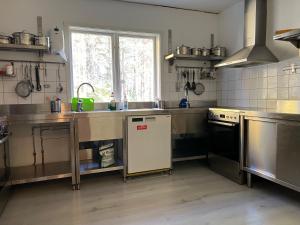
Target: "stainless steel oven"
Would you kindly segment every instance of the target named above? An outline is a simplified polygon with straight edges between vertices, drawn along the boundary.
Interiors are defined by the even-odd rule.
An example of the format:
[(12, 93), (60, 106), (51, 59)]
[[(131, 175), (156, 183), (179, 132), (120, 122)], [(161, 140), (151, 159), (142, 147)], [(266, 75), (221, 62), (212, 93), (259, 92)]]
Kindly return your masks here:
[(244, 184), (244, 172), (240, 168), (240, 156), (241, 158), (240, 149), (240, 115), (238, 110), (211, 108), (208, 115), (209, 141), (208, 163), (210, 168), (214, 171), (240, 184)]
[(0, 119), (0, 216), (7, 202), (9, 197), (10, 183), (10, 176), (9, 155), (9, 137), (7, 121), (5, 119), (1, 118)]

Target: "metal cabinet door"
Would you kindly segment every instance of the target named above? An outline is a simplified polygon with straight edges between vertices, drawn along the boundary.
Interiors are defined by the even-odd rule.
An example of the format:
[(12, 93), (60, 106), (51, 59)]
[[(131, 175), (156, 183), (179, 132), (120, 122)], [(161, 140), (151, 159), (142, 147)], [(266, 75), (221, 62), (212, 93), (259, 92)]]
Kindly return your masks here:
[(106, 117), (100, 117), (82, 118), (78, 119), (78, 132), (79, 142), (90, 141), (107, 140), (118, 139), (122, 139), (123, 137), (123, 118), (120, 116), (116, 117), (112, 116), (108, 116)]
[(246, 135), (245, 143), (246, 151), (246, 167), (252, 170), (262, 174), (268, 177), (275, 178), (276, 176), (276, 155), (277, 149), (276, 151), (277, 139), (277, 126), (276, 122), (269, 121), (253, 120), (247, 120), (245, 125), (247, 130)]
[(300, 187), (300, 123), (294, 122), (279, 122), (278, 125), (278, 132), (277, 155), (277, 177), (278, 179), (293, 185)]

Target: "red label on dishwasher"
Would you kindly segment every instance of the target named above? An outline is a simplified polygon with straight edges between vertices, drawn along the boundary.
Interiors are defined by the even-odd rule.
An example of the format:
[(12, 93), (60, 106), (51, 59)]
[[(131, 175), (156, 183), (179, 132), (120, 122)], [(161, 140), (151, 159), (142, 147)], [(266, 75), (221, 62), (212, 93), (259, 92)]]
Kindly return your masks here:
[(147, 125), (138, 125), (137, 128), (137, 130), (146, 130), (147, 129)]

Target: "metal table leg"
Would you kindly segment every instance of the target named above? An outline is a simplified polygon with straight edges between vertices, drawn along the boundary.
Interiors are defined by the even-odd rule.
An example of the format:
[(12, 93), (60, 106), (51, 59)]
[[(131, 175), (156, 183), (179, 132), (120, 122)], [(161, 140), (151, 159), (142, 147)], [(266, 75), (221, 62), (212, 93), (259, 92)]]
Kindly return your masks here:
[(78, 128), (78, 120), (74, 120), (74, 146), (73, 150), (75, 158), (74, 162), (75, 164), (76, 183), (76, 190), (79, 190), (80, 188), (80, 164), (79, 149), (79, 145)]
[(69, 146), (70, 150), (71, 162), (72, 180), (72, 184), (73, 190), (76, 190), (77, 179), (76, 178), (76, 163), (75, 165), (76, 159), (75, 155), (74, 140), (74, 123), (72, 120), (70, 123), (70, 128), (69, 126), (70, 131)]
[(252, 183), (252, 174), (248, 172), (247, 175), (247, 186), (250, 188), (252, 188), (253, 184)]

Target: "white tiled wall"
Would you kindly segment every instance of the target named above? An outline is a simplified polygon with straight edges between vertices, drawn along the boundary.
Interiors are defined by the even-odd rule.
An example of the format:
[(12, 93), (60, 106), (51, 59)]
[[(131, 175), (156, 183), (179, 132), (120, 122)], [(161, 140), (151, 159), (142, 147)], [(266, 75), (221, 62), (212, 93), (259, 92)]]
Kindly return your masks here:
[[(63, 93), (57, 93), (56, 89), (58, 84), (58, 65), (54, 64), (46, 64), (47, 72), (45, 75), (44, 64), (41, 64), (40, 74), (40, 78), (42, 87), (42, 91), (38, 92), (35, 90), (29, 97), (25, 98), (19, 97), (15, 92), (15, 88), (18, 82), (24, 79), (21, 68), (22, 68), (22, 63), (15, 63), (14, 68), (16, 76), (14, 77), (0, 76), (0, 104), (47, 104), (49, 98), (56, 97), (60, 97), (63, 102), (70, 102), (68, 95), (68, 86), (67, 82), (68, 80), (65, 66), (60, 66), (61, 81), (63, 88)], [(166, 72), (163, 76), (162, 83), (162, 99), (169, 101), (180, 101), (185, 95), (184, 88), (185, 81), (182, 80), (182, 86), (180, 92), (176, 92), (176, 86), (177, 76), (176, 71), (174, 66), (171, 73)], [(205, 89), (204, 93), (199, 96), (195, 95), (192, 91), (189, 91), (189, 96), (191, 101), (196, 100), (216, 100), (217, 96), (216, 95), (216, 80), (198, 80), (196, 75), (195, 82), (200, 82), (204, 85)], [(34, 85), (36, 86), (36, 80), (35, 75), (34, 64), (32, 64), (32, 76)], [(182, 65), (187, 66), (206, 66), (201, 64), (192, 64), (188, 62), (183, 62)], [(50, 86), (48, 89), (43, 86), (48, 83)], [(5, 63), (0, 63), (0, 68), (4, 67)], [(190, 82), (192, 82), (192, 76), (190, 76)], [(23, 67), (25, 67), (26, 63), (23, 63)]]
[[(15, 63), (14, 68), (16, 76), (14, 77), (8, 77), (4, 76), (0, 77), (0, 104), (41, 104), (48, 103), (48, 99), (53, 97), (57, 97), (61, 98), (63, 102), (67, 102), (68, 98), (66, 70), (64, 66), (60, 65), (60, 71), (61, 83), (63, 87), (63, 93), (57, 93), (56, 89), (58, 85), (58, 65), (52, 64), (46, 64), (47, 71), (46, 75), (45, 73), (44, 64), (41, 64), (40, 74), (40, 78), (42, 87), (42, 91), (39, 92), (35, 90), (29, 97), (25, 98), (19, 97), (15, 92), (15, 88), (18, 82), (24, 79), (22, 72), (22, 63)], [(33, 83), (36, 89), (36, 80), (35, 75), (34, 64), (32, 64), (32, 75)], [(48, 89), (43, 86), (48, 83), (50, 86)], [(5, 64), (1, 63), (0, 67), (2, 68)], [(26, 63), (23, 63), (23, 68), (25, 67)]]
[(291, 70), (285, 71), (282, 69), (294, 64), (300, 66), (300, 58), (298, 57), (289, 60), (267, 65), (240, 69), (227, 69), (219, 70), (217, 76), (217, 98), (219, 106), (238, 107), (249, 107), (271, 109), (276, 108), (277, 100), (300, 100), (300, 69), (297, 69), (293, 74)]

